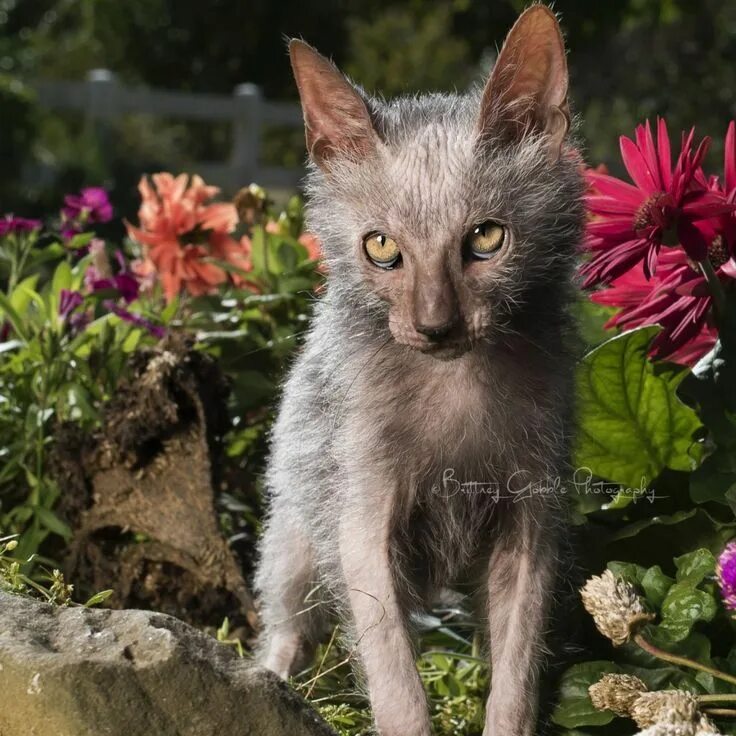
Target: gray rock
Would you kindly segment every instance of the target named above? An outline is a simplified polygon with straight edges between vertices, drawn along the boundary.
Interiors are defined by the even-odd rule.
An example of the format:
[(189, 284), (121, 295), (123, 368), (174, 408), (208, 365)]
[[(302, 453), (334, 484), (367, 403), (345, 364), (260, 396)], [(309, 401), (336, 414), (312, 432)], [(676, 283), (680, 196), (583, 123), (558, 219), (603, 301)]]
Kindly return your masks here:
[(0, 593), (0, 736), (335, 736), (305, 701), (276, 676), (239, 658), (234, 650), (174, 618), (152, 612), (132, 610), (117, 611), (54, 607), (30, 599)]

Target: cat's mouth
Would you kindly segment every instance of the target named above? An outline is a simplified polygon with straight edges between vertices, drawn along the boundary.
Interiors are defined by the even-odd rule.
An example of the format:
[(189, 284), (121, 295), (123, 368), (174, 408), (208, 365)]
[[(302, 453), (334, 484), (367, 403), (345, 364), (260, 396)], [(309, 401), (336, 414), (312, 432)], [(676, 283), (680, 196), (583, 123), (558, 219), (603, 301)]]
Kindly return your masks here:
[(433, 343), (431, 342), (415, 347), (420, 351), (433, 357), (443, 361), (453, 360), (460, 357), (470, 350), (471, 346), (467, 340), (463, 341), (449, 341)]

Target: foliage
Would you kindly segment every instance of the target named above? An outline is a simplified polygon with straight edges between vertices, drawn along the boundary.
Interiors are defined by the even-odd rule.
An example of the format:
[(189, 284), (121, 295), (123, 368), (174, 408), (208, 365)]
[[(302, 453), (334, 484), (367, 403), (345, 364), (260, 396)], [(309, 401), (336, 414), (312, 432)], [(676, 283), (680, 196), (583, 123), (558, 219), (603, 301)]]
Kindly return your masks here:
[[(47, 602), (56, 605), (72, 605), (73, 586), (67, 583), (62, 574), (57, 568), (50, 572), (45, 571), (40, 582), (27, 576), (21, 570), (29, 560), (23, 562), (9, 554), (16, 550), (18, 545), (17, 540), (12, 537), (0, 538), (0, 590), (18, 595), (39, 596)], [(93, 595), (84, 603), (84, 607), (91, 607), (104, 603), (114, 591), (104, 590)]]
[[(160, 271), (146, 269), (147, 247), (129, 240), (121, 247), (94, 237), (95, 215), (84, 194), (68, 198), (63, 217), (42, 228), (40, 222), (11, 218), (1, 220), (0, 253), (0, 376), (0, 529), (19, 535), (18, 557), (39, 562), (63, 549), (72, 532), (54, 510), (64, 490), (57, 485), (49, 460), (59, 425), (70, 421), (89, 431), (98, 425), (102, 408), (126, 374), (130, 353), (173, 332), (190, 335), (197, 348), (215, 354), (233, 375), (231, 404), (233, 432), (227, 439), (227, 453), (235, 476), (251, 461), (256, 466), (280, 374), (305, 325), (311, 303), (310, 295), (321, 278), (316, 269), (314, 241), (302, 235), (301, 205), (294, 199), (285, 212), (270, 214), (268, 202), (261, 196), (255, 221), (241, 224), (253, 246), (244, 272), (193, 297), (183, 290), (164, 303)], [(232, 518), (248, 516), (256, 502), (253, 473), (245, 478), (232, 479), (233, 490), (222, 499), (231, 533), (243, 523), (254, 523), (252, 516), (234, 524)], [(81, 210), (69, 205), (82, 202)]]
[[(649, 274), (641, 265), (647, 254), (640, 249), (639, 260), (615, 261), (616, 250), (628, 236), (629, 216), (641, 217), (641, 209), (628, 215), (635, 188), (595, 172), (590, 175), (592, 213), (588, 242), (594, 257), (582, 267), (603, 289), (592, 294), (593, 301), (621, 308), (612, 318), (592, 304), (588, 323), (608, 318), (607, 327), (616, 330), (632, 326), (621, 315), (645, 316), (639, 324), (593, 348), (582, 361), (579, 375), (580, 425), (575, 464), (587, 468), (576, 488), (578, 523), (599, 541), (584, 563), (593, 574), (606, 567), (636, 590), (656, 619), (620, 647), (612, 647), (593, 637), (586, 643), (594, 658), (574, 664), (562, 677), (554, 722), (571, 734), (631, 734), (631, 723), (593, 705), (588, 691), (606, 672), (637, 676), (649, 690), (678, 689), (694, 693), (704, 713), (712, 710), (723, 733), (736, 733), (728, 706), (736, 700), (736, 626), (732, 613), (733, 544), (726, 548), (717, 569), (715, 557), (736, 534), (733, 463), (736, 438), (734, 385), (736, 306), (731, 269), (735, 266), (732, 227), (735, 153), (732, 123), (726, 145), (725, 178), (711, 178), (707, 196), (723, 210), (710, 222), (701, 214), (692, 229), (684, 225), (683, 212), (669, 211), (670, 222), (661, 230), (638, 230), (641, 242), (654, 256)], [(620, 238), (604, 226), (609, 217), (604, 197), (612, 204), (628, 196), (616, 214)], [(697, 167), (683, 192), (694, 201), (706, 176)], [(633, 147), (626, 164), (638, 186), (642, 182)], [(678, 278), (660, 277), (659, 271), (682, 257)], [(603, 263), (608, 256), (619, 271), (594, 271), (596, 260)], [(642, 128), (636, 144), (647, 156), (651, 153)], [(693, 292), (681, 286), (691, 278), (703, 285)], [(606, 491), (591, 498), (591, 487)], [(661, 352), (682, 364), (667, 363)], [(647, 311), (648, 299), (657, 307)], [(616, 290), (616, 299), (605, 298)]]
[[(440, 609), (416, 618), (414, 622), (420, 632), (419, 673), (428, 698), (434, 732), (439, 736), (475, 735), (482, 733), (489, 677), (488, 664), (479, 651), (480, 630), (469, 623), (467, 616), (460, 608)], [(293, 684), (320, 712), (323, 717), (343, 736), (359, 736), (371, 731), (372, 720), (367, 699), (355, 681), (351, 667), (356, 651), (340, 641), (338, 627), (327, 644), (319, 647), (313, 665), (293, 679)]]

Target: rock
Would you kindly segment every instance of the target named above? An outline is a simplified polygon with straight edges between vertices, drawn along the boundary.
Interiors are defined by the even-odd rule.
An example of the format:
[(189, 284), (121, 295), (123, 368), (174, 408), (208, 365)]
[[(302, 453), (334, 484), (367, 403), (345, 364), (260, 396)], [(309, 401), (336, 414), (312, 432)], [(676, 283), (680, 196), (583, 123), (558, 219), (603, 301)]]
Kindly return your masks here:
[(333, 732), (303, 699), (273, 674), (240, 658), (234, 650), (178, 620), (162, 614), (135, 610), (96, 610), (79, 607), (56, 607), (26, 598), (0, 593), (0, 736), (335, 736)]

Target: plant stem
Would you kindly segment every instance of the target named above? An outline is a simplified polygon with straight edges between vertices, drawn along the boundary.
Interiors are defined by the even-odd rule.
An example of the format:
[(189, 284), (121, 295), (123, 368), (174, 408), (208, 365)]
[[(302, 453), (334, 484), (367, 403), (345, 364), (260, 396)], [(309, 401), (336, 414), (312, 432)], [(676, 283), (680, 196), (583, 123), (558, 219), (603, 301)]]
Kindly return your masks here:
[(710, 260), (706, 257), (703, 261), (697, 261), (701, 271), (708, 285), (709, 290), (713, 299), (716, 315), (719, 319), (723, 316), (726, 303), (726, 296), (722, 285), (716, 273)]
[(723, 717), (736, 718), (736, 710), (732, 709), (720, 708), (708, 708), (703, 711), (707, 714), (710, 715)]
[(732, 702), (736, 702), (736, 694), (705, 694), (701, 695), (697, 695), (697, 698), (700, 703), (711, 703)]
[(653, 656), (676, 665), (697, 670), (704, 672), (733, 685), (736, 685), (736, 677), (688, 658), (670, 653), (661, 649), (649, 642), (640, 633), (635, 635), (634, 640), (642, 649)]

